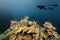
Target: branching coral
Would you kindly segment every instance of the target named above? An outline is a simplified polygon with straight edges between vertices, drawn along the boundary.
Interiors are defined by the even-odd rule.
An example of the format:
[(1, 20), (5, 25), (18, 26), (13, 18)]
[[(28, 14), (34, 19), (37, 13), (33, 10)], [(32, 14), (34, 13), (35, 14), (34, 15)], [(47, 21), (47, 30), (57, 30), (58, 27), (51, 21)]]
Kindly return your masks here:
[(27, 20), (30, 18), (27, 16), (22, 19), (23, 20), (17, 21), (11, 21), (11, 23), (10, 28), (6, 30), (3, 34), (3, 36), (1, 40), (60, 40), (60, 38), (59, 34), (55, 31), (56, 29), (50, 22), (46, 22), (42, 25), (45, 27), (41, 27), (36, 23), (38, 22), (32, 21)]

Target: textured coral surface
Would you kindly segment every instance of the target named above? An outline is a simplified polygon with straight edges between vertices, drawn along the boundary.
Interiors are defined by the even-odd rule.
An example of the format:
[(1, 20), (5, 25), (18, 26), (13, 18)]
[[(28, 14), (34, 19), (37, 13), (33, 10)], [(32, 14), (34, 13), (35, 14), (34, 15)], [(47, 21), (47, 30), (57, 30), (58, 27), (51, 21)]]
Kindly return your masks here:
[(38, 22), (32, 21), (27, 20), (30, 18), (27, 16), (25, 16), (22, 20), (18, 21), (11, 21), (11, 23), (10, 28), (5, 31), (4, 33), (0, 34), (0, 40), (60, 40), (60, 36), (59, 35), (56, 31), (56, 29), (50, 22), (46, 22), (42, 25), (45, 27), (41, 27), (41, 26), (36, 23)]

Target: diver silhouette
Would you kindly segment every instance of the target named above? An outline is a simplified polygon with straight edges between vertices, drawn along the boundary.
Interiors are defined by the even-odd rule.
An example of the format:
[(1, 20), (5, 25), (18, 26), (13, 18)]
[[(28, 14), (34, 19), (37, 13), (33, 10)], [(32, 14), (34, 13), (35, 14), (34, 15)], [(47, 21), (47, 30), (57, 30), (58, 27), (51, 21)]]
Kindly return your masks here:
[[(37, 5), (38, 8), (41, 9), (41, 10), (44, 9), (45, 10), (47, 9), (48, 10), (49, 9), (49, 10), (54, 10), (54, 8), (52, 8), (52, 7), (57, 7), (58, 6), (58, 4), (52, 4), (47, 6), (47, 5)], [(47, 7), (50, 6), (50, 7)], [(51, 7), (51, 6), (53, 6)]]

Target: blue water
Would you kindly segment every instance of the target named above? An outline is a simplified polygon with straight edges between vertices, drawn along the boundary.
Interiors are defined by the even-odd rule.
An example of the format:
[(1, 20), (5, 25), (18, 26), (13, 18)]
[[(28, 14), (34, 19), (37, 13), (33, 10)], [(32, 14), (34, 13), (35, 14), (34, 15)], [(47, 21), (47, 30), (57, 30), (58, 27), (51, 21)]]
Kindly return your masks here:
[[(57, 29), (58, 33), (60, 33), (60, 4), (60, 0), (0, 0), (0, 26), (2, 23), (3, 27), (1, 25), (0, 28), (1, 31), (0, 32), (1, 32), (7, 29), (8, 28), (7, 25), (10, 26), (7, 24), (9, 24), (11, 20), (18, 20), (24, 17), (25, 16), (29, 16), (30, 18), (30, 20), (35, 20), (36, 21), (42, 26), (44, 22), (48, 21), (52, 23)], [(55, 7), (54, 10), (41, 10), (35, 6), (39, 5), (37, 4), (42, 4), (46, 5), (53, 4), (58, 4), (59, 5), (56, 9)]]

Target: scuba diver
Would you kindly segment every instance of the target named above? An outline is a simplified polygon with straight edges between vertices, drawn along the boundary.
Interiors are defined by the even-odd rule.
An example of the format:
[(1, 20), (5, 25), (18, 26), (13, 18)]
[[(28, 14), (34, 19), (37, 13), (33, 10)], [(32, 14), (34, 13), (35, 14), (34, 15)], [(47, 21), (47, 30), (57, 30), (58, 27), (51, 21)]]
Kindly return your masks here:
[[(42, 9), (47, 10), (45, 9), (49, 10), (47, 9), (52, 10), (53, 10), (55, 9), (51, 7), (59, 7), (58, 6), (58, 4), (50, 4), (52, 5), (45, 6), (47, 5), (37, 5), (38, 8), (42, 10)], [(49, 7), (47, 6), (51, 6)]]

